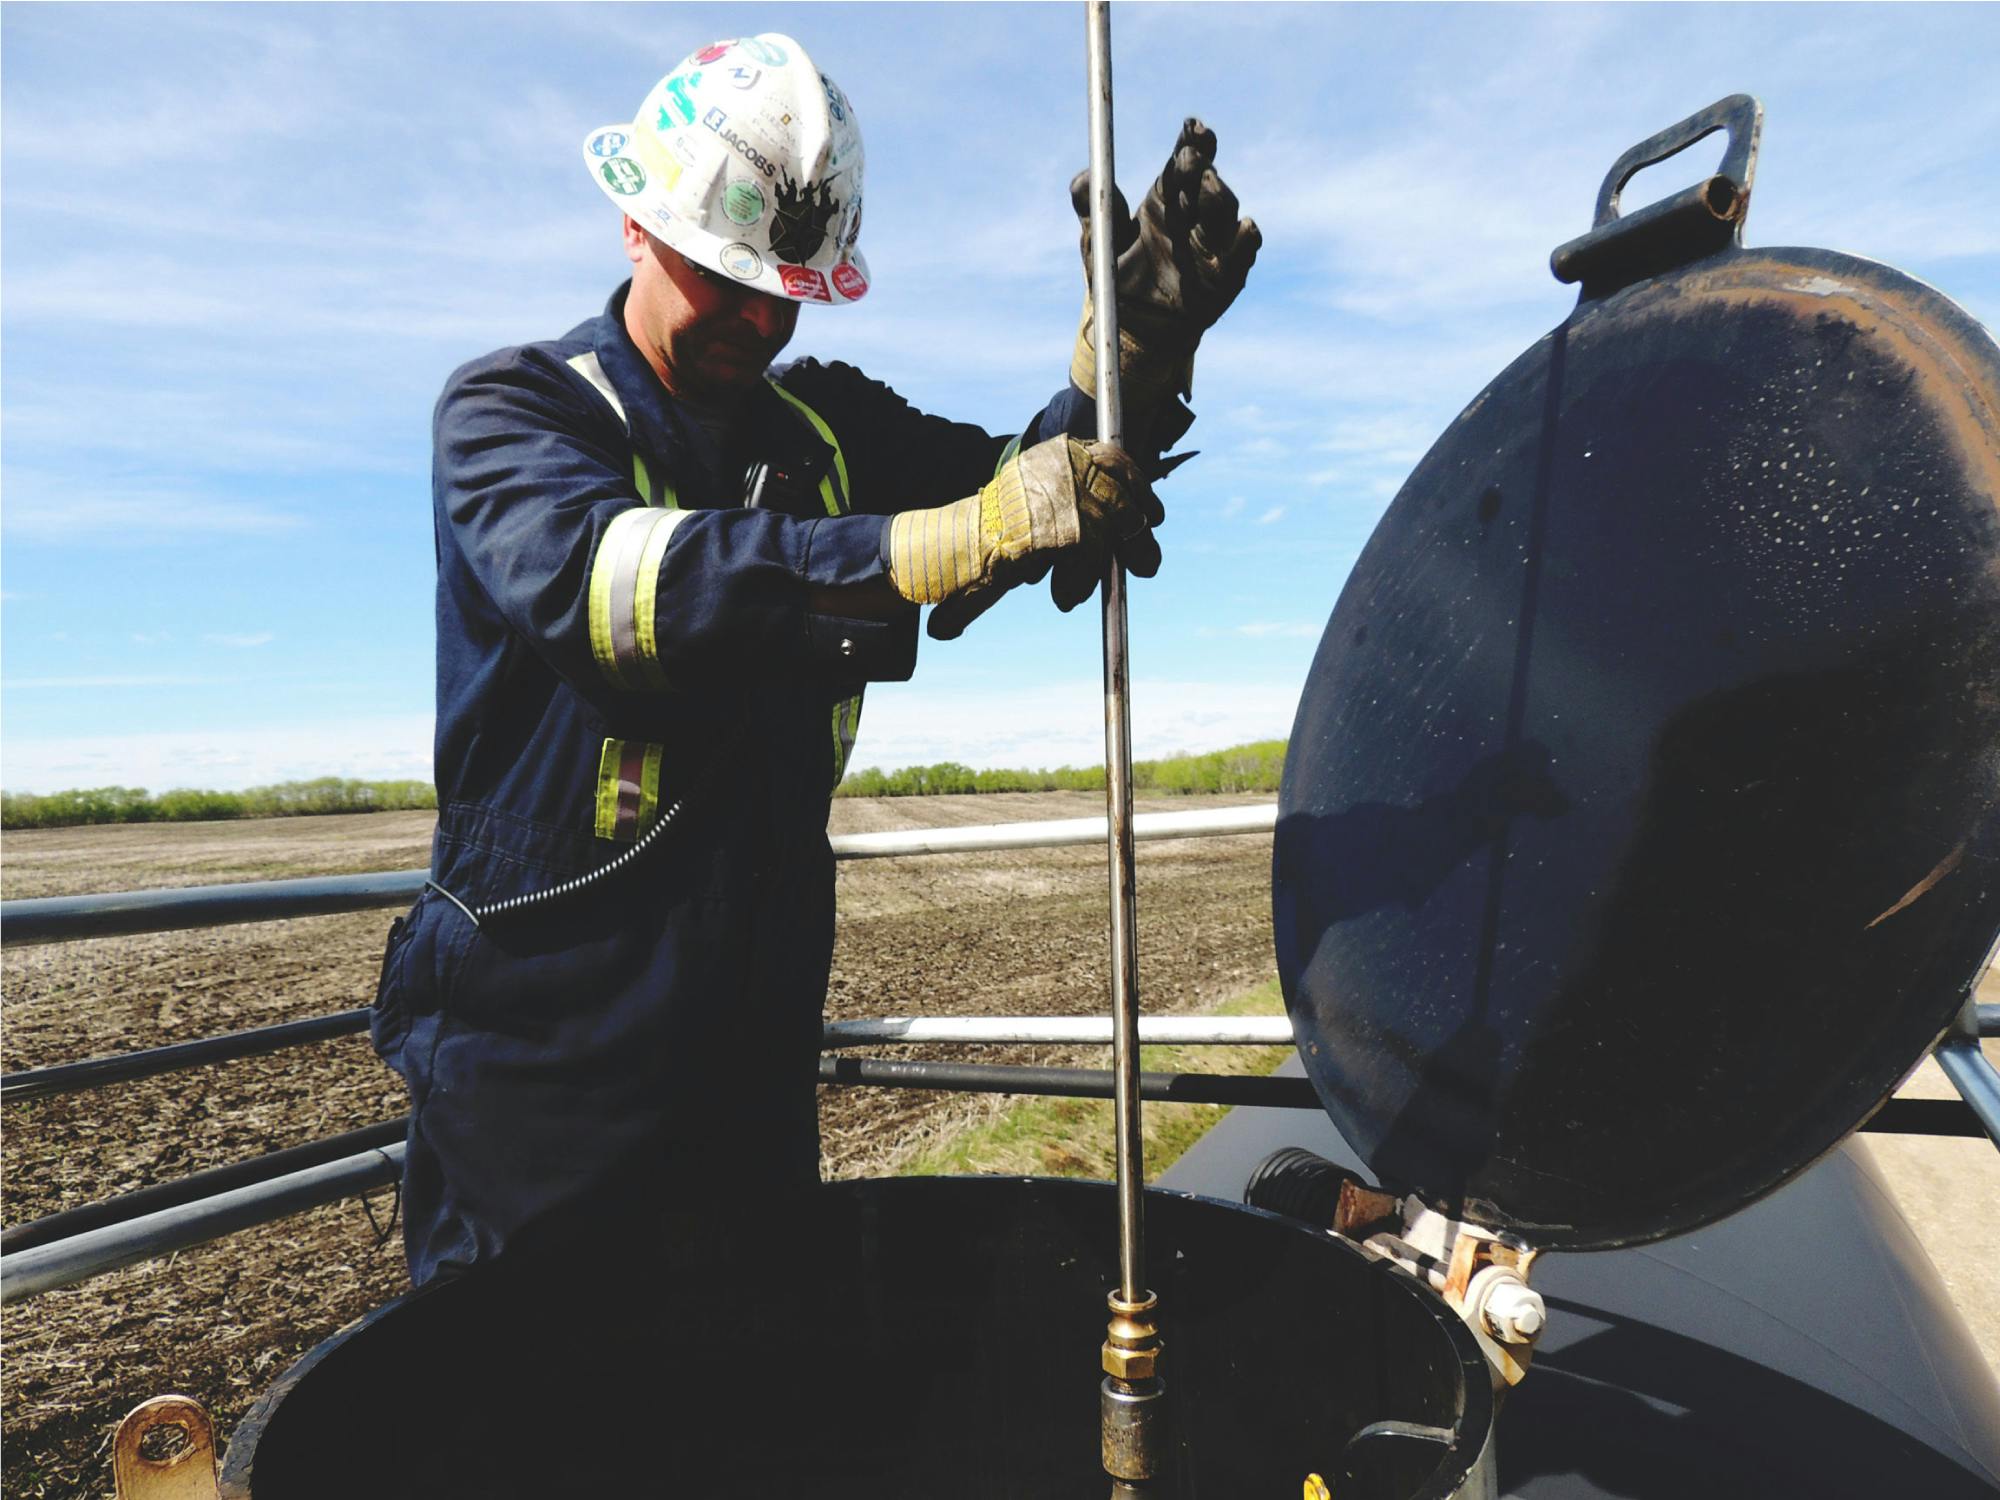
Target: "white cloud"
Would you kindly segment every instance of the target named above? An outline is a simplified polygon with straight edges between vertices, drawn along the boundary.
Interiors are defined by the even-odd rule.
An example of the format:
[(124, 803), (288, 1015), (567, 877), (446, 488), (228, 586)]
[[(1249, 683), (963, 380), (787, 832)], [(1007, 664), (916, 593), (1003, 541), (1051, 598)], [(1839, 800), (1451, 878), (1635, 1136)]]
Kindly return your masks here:
[(268, 644), (276, 638), (273, 632), (265, 631), (253, 633), (208, 633), (203, 636), (203, 640), (210, 643), (238, 649), (246, 649), (258, 647)]
[[(27, 690), (88, 690), (173, 687), (210, 686), (215, 684), (216, 679), (204, 677), (166, 674), (141, 675), (125, 674), (14, 678), (5, 678), (4, 687), (9, 692)], [(17, 742), (10, 740), (8, 751), (10, 762)]]
[(273, 535), (295, 531), (309, 524), (302, 516), (268, 506), (202, 496), (186, 490), (121, 488), (116, 494), (84, 492), (65, 495), (31, 481), (23, 494), (21, 474), (10, 469), (6, 480), (8, 500), (4, 513), (5, 530), (15, 539), (68, 544), (99, 550), (107, 546), (159, 541), (163, 538), (226, 535)]
[(148, 632), (134, 632), (129, 635), (131, 643), (138, 646), (145, 647), (171, 642), (173, 638), (169, 633), (162, 631), (152, 631)]
[[(105, 784), (136, 785), (157, 791), (179, 786), (222, 790), (330, 775), (375, 779), (430, 778), (432, 721), (429, 714), (346, 719), (284, 726), (62, 738), (8, 739), (3, 781), (8, 790), (42, 792)], [(172, 679), (69, 679), (73, 685), (166, 686)], [(10, 688), (39, 684), (8, 683)]]
[(1255, 524), (1260, 525), (1269, 525), (1281, 520), (1286, 513), (1286, 506), (1278, 505), (1269, 508), (1257, 517)]
[[(891, 768), (950, 760), (981, 768), (1101, 764), (1104, 758), (1102, 680), (1092, 677), (1005, 690), (879, 686), (869, 691), (853, 765)], [(1142, 678), (1135, 678), (1130, 695), (1134, 758), (1153, 758), (1181, 752), (1201, 752), (1288, 734), (1300, 692), (1296, 683), (1208, 682)]]
[(1318, 638), (1323, 632), (1324, 626), (1310, 623), (1251, 622), (1230, 628), (1232, 634), (1252, 638)]
[(1224, 503), (1221, 510), (1222, 518), (1231, 518), (1241, 513), (1247, 504), (1246, 497), (1239, 495), (1231, 495)]

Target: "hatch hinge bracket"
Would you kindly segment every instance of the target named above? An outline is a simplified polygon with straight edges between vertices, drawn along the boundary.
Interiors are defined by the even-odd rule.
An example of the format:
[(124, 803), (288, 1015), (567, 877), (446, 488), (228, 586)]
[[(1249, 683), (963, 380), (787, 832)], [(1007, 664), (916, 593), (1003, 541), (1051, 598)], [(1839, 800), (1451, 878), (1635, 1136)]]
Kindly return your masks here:
[(1525, 1375), (1547, 1316), (1543, 1297), (1528, 1284), (1539, 1251), (1514, 1236), (1446, 1217), (1412, 1196), (1400, 1200), (1351, 1180), (1343, 1183), (1333, 1228), (1373, 1257), (1389, 1263), (1442, 1296), (1473, 1332), (1490, 1367), (1496, 1391), (1519, 1383)]

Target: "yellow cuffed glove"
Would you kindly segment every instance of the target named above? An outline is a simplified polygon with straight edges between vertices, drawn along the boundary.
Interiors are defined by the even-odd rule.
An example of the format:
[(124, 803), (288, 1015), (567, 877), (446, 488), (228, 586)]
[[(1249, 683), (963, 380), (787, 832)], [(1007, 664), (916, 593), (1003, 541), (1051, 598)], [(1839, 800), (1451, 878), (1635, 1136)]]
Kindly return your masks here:
[(1163, 510), (1132, 458), (1116, 446), (1058, 437), (1024, 450), (1002, 464), (992, 480), (975, 495), (939, 507), (901, 512), (891, 518), (886, 551), (889, 578), (896, 591), (909, 602), (935, 605), (927, 630), (936, 639), (952, 639), (1012, 587), (1037, 581), (1055, 568), (1054, 595), (1059, 608), (1067, 610), (1089, 597), (1113, 553), (1133, 574), (1150, 577), (1157, 571), (1161, 554), (1150, 528), (1164, 520)]

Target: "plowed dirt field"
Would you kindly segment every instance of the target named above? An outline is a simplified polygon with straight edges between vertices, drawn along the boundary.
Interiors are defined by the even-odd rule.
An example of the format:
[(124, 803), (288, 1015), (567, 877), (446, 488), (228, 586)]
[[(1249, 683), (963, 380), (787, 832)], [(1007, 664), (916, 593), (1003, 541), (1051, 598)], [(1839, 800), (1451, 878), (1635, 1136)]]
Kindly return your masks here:
[[(387, 1194), (345, 1202), (6, 1308), (2, 1318), (6, 1500), (109, 1494), (108, 1437), (115, 1420), (140, 1400), (172, 1389), (202, 1398), (226, 1433), (257, 1393), (309, 1347), (405, 1285)], [(1106, 990), (1105, 879), (1101, 847), (848, 862), (840, 867), (840, 924), (827, 1012), (833, 1018), (903, 1014), (1083, 1014), (1100, 1010)], [(13, 950), (5, 956), (0, 1064), (7, 1072), (348, 1009), (370, 1000), (390, 911)], [(402, 1114), (402, 1083), (374, 1058), (363, 1036), (4, 1108), (4, 1220), (10, 1224)], [(428, 856), (429, 813), (9, 833), (0, 888), (8, 898), (416, 867)], [(1139, 849), (1141, 974), (1148, 1013), (1201, 1009), (1270, 977), (1269, 838), (1239, 836), (1143, 844)], [(891, 1170), (941, 1134), (1002, 1107), (1004, 1101), (912, 1092), (821, 1090), (825, 1173), (847, 1177)], [(1098, 793), (838, 801), (834, 832), (1102, 815)], [(1101, 1064), (1102, 1050), (976, 1048), (977, 1060)], [(1141, 799), (1140, 810), (1185, 810), (1269, 798)], [(884, 1056), (969, 1056), (902, 1047)]]

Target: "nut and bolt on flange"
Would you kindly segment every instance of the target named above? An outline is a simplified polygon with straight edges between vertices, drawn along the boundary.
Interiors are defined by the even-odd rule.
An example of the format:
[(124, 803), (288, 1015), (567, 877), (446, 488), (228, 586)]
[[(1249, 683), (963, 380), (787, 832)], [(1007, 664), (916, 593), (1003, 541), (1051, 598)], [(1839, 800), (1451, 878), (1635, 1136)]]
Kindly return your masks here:
[(1509, 1343), (1526, 1344), (1534, 1341), (1546, 1325), (1546, 1310), (1542, 1297), (1530, 1287), (1518, 1281), (1504, 1280), (1493, 1287), (1486, 1299), (1482, 1311), (1483, 1319), (1493, 1336)]

